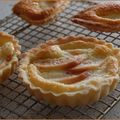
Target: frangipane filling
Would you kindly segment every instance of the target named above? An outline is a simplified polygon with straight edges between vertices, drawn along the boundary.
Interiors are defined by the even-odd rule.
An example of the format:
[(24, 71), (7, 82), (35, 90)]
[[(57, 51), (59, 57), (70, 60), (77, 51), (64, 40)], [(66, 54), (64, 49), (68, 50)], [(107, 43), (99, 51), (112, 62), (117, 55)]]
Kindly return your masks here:
[(120, 19), (120, 14), (114, 14), (110, 15), (102, 16), (103, 18), (114, 19)]
[(110, 11), (110, 13), (106, 12), (105, 14), (105, 12), (100, 14), (96, 14), (99, 16), (105, 18), (116, 20), (116, 19), (120, 19), (120, 13), (118, 12)]
[[(37, 58), (36, 58), (29, 64), (28, 69), (28, 73), (30, 73), (29, 75), (31, 76), (31, 71), (35, 73), (38, 76), (40, 76), (39, 79), (42, 80), (58, 82), (59, 83), (69, 85), (73, 84), (77, 86), (78, 85), (83, 81), (92, 80), (99, 80), (108, 79), (113, 76), (114, 76), (114, 74), (118, 72), (118, 68), (117, 64), (118, 62), (116, 57), (112, 56), (111, 48), (110, 50), (108, 47), (104, 47), (104, 45), (95, 45), (94, 43), (78, 41), (73, 41), (75, 42), (71, 42), (63, 44), (57, 45), (53, 45), (41, 50), (37, 55)], [(33, 68), (34, 70), (31, 69)]]
[(36, 1), (31, 3), (34, 9), (35, 8), (41, 10), (39, 9), (43, 10), (51, 7), (54, 7), (56, 3), (54, 0), (52, 1), (48, 0), (44, 0), (44, 1), (41, 0), (37, 1), (39, 0)]

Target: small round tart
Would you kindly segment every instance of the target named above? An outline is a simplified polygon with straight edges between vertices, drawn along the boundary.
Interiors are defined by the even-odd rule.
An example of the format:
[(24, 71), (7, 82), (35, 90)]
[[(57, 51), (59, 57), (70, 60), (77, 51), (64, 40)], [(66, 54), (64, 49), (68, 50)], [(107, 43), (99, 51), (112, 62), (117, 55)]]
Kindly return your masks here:
[(98, 101), (101, 97), (106, 96), (109, 92), (115, 88), (119, 80), (120, 50), (117, 48), (113, 48), (112, 44), (106, 42), (101, 40), (97, 40), (96, 38), (81, 36), (67, 36), (67, 37), (56, 39), (58, 40), (51, 40), (46, 43), (42, 44), (37, 47), (30, 50), (22, 55), (22, 59), (20, 63), (19, 70), (19, 76), (27, 86), (31, 93), (35, 96), (40, 100), (42, 99), (52, 104), (73, 106), (78, 105), (86, 105), (93, 102)]
[(0, 32), (0, 82), (4, 81), (5, 80), (13, 73), (17, 66), (18, 61), (18, 57), (20, 54), (20, 45), (19, 47), (18, 42), (14, 37), (14, 36), (8, 34), (3, 32)]
[(16, 4), (13, 8), (13, 13), (14, 13), (22, 18), (28, 22), (28, 23), (36, 25), (40, 25), (46, 23), (48, 23), (50, 21), (54, 20), (54, 19), (58, 13), (62, 12), (69, 3), (71, 1), (67, 0), (22, 0)]
[(83, 26), (89, 29), (94, 31), (109, 32), (115, 32), (120, 31), (120, 2), (116, 1), (118, 2), (105, 2), (101, 4), (99, 4), (87, 9), (80, 12), (72, 18), (72, 20), (73, 22)]

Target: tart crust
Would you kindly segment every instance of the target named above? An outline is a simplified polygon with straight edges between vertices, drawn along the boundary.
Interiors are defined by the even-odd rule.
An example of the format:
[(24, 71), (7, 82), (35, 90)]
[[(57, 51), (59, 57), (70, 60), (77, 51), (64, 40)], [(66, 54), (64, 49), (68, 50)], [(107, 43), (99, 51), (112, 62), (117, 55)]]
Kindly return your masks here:
[(83, 26), (93, 31), (108, 32), (115, 32), (120, 31), (120, 2), (116, 1), (118, 2), (104, 2), (103, 4), (99, 4), (87, 9), (82, 11), (77, 14), (78, 15), (73, 16), (72, 21), (73, 22)]
[[(14, 72), (17, 67), (18, 63), (18, 56), (21, 54), (20, 49), (21, 48), (19, 44), (18, 45), (18, 41), (14, 38), (15, 37), (4, 32), (0, 32), (0, 62), (3, 58), (4, 57), (4, 60), (1, 62), (0, 67), (0, 82), (4, 81), (5, 80)], [(11, 51), (12, 47), (11, 49), (9, 45), (8, 47), (9, 43), (11, 46), (11, 43), (13, 48), (12, 52), (14, 53), (10, 54), (7, 53), (10, 51)], [(6, 53), (6, 57), (3, 56), (5, 56), (5, 55)], [(8, 54), (8, 57), (7, 55)]]
[[(119, 78), (119, 70), (120, 60), (119, 62), (120, 54), (120, 49), (116, 48), (113, 48), (112, 44), (105, 42), (106, 41), (95, 39), (97, 38), (82, 36), (68, 36), (66, 37), (60, 38), (56, 40), (51, 40), (45, 43), (41, 44), (35, 48), (32, 49), (22, 55), (22, 58), (20, 62), (19, 71), (19, 76), (23, 81), (32, 95), (33, 95), (39, 100), (44, 100), (51, 104), (56, 104), (61, 106), (65, 105), (72, 106), (80, 105), (80, 106), (89, 104), (97, 101), (101, 98), (109, 94), (109, 92), (113, 90), (116, 86), (118, 84)], [(68, 69), (69, 72), (75, 72), (77, 77), (74, 78), (73, 76), (64, 78), (64, 80), (61, 79), (63, 78), (59, 78), (58, 77), (59, 81), (54, 81), (54, 80), (43, 77), (39, 74), (39, 70), (43, 70), (40, 64), (39, 69), (35, 66), (34, 62), (39, 59), (40, 60), (44, 60), (47, 58), (51, 57), (51, 59), (53, 59), (48, 51), (56, 45), (59, 45), (61, 49), (63, 49), (67, 51), (72, 54), (81, 54), (85, 52), (89, 52), (91, 50), (84, 51), (84, 48), (87, 48), (94, 49), (94, 54), (97, 58), (97, 54), (101, 59), (105, 58), (104, 62), (101, 63), (100, 66), (96, 66), (96, 69), (89, 69), (89, 67), (83, 67), (88, 69), (84, 72), (83, 70), (82, 74), (79, 74), (80, 71), (74, 71), (79, 69), (81, 70), (79, 66), (75, 67), (71, 66), (72, 68), (73, 69), (65, 68), (61, 68), (65, 70)], [(96, 71), (97, 68), (98, 70), (98, 75), (96, 72), (95, 77), (96, 78), (93, 77), (89, 78), (89, 73), (92, 77), (92, 71)], [(75, 50), (78, 52), (74, 52), (71, 50), (77, 48), (75, 47), (79, 48), (79, 47), (83, 49), (83, 51)], [(84, 56), (80, 57), (80, 62), (78, 58), (79, 63), (78, 64), (82, 63), (83, 62), (81, 61), (85, 61)], [(100, 73), (102, 77), (101, 76), (99, 80), (99, 68), (102, 73), (106, 72), (105, 73), (106, 78), (103, 76), (105, 75)], [(56, 60), (58, 56), (61, 58), (62, 57), (57, 54), (55, 51), (54, 55), (54, 56)], [(68, 60), (68, 64), (70, 59), (74, 58), (73, 57), (72, 55)], [(57, 52), (60, 50), (56, 49)], [(81, 59), (82, 57), (84, 59), (82, 60)], [(65, 64), (65, 60), (63, 60), (64, 62)], [(58, 64), (59, 66), (59, 63), (55, 63)], [(77, 76), (82, 75), (79, 77)], [(46, 53), (43, 52), (46, 51)], [(48, 67), (47, 70), (49, 69)]]
[[(41, 25), (49, 22), (55, 19), (56, 15), (63, 11), (69, 3), (71, 1), (67, 0), (44, 0), (46, 1), (42, 0), (22, 0), (16, 4), (13, 8), (13, 13), (27, 21), (28, 23), (36, 25)], [(44, 3), (41, 7), (43, 8), (39, 8), (40, 6), (40, 2), (47, 2), (51, 4), (52, 5), (45, 8), (43, 7), (45, 6)]]

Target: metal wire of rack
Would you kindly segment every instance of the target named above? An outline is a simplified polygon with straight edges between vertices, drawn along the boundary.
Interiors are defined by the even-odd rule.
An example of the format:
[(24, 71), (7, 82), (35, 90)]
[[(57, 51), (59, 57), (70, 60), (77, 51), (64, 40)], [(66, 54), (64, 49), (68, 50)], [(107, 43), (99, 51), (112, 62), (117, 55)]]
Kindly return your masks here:
[[(42, 101), (38, 102), (35, 98), (28, 93), (27, 90), (22, 83), (17, 77), (17, 72), (15, 72), (10, 78), (0, 85), (0, 118), (53, 118), (51, 119), (57, 118), (61, 119), (64, 118), (75, 118), (73, 119), (82, 118), (103, 118), (106, 114), (120, 99), (120, 83), (117, 87), (117, 88), (106, 97), (102, 98), (101, 100), (94, 104), (83, 107), (73, 107), (75, 108), (67, 107), (61, 107), (53, 105), (49, 105), (46, 103)], [(36, 46), (37, 44), (53, 38), (57, 38), (62, 36), (71, 35), (78, 35), (82, 34), (88, 36), (93, 36), (98, 38), (99, 39), (103, 39), (114, 44), (114, 45), (119, 47), (120, 45), (120, 34), (118, 33), (107, 33), (93, 32), (81, 27), (74, 24), (70, 21), (70, 18), (79, 11), (82, 10), (91, 5), (93, 5), (93, 3), (89, 2), (78, 2), (73, 1), (69, 7), (62, 13), (58, 16), (57, 21), (54, 22), (47, 25), (39, 26), (32, 26), (23, 21), (19, 18), (12, 14), (1, 22), (0, 25), (0, 31), (5, 31), (16, 36), (19, 40), (22, 47), (22, 52), (23, 52), (31, 48)]]

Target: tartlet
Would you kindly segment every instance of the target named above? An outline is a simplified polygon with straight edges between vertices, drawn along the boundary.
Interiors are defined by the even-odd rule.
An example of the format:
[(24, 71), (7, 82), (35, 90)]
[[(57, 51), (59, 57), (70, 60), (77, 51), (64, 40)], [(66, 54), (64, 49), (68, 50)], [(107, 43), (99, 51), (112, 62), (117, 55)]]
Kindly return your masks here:
[(82, 105), (86, 105), (93, 102), (97, 101), (102, 97), (108, 95), (108, 93), (114, 89), (119, 81), (120, 49), (116, 48), (113, 48), (112, 44), (106, 42), (92, 37), (78, 36), (69, 36), (61, 38), (55, 40), (51, 40), (34, 48), (23, 54), (20, 62), (19, 71), (19, 76), (23, 81), (32, 95), (34, 95), (38, 100), (42, 100), (46, 101), (51, 104), (56, 104), (61, 106), (66, 105), (71, 106)]
[(14, 38), (15, 37), (4, 32), (0, 32), (0, 83), (8, 78), (15, 70), (17, 66), (18, 62), (18, 57), (20, 54), (20, 44), (19, 46), (18, 41)]
[(82, 11), (77, 14), (78, 15), (73, 16), (72, 20), (73, 22), (83, 26), (93, 31), (108, 32), (115, 32), (120, 31), (120, 2), (105, 2), (101, 4), (99, 2), (99, 4)]
[(69, 4), (70, 0), (22, 0), (16, 4), (13, 8), (13, 13), (14, 13), (18, 16), (19, 16), (23, 19), (27, 21), (28, 23), (36, 25), (40, 25), (45, 24), (55, 19), (56, 15), (64, 10), (68, 4)]

